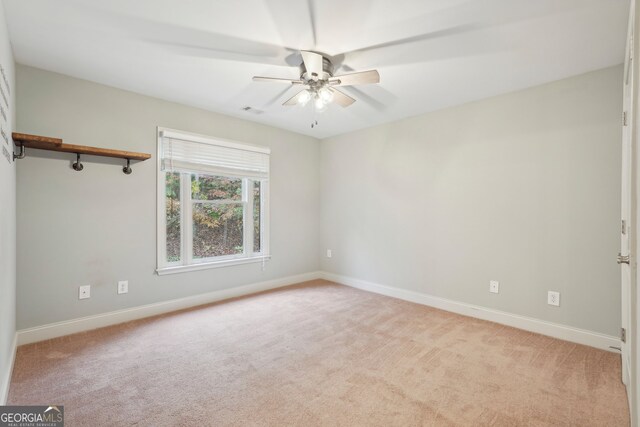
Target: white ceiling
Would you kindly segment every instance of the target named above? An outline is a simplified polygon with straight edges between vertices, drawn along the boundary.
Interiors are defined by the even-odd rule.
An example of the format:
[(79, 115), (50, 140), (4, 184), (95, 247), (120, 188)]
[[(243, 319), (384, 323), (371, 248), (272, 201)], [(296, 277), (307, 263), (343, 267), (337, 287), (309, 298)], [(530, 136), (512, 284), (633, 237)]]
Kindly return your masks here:
[[(3, 0), (16, 62), (140, 93), (275, 126), (322, 138), (587, 72), (623, 62), (629, 0), (210, 0)], [(297, 89), (279, 84), (252, 82), (252, 75), (298, 78), (299, 49), (325, 52), (342, 65), (335, 74), (356, 70), (379, 69), (381, 84), (343, 89), (358, 101), (346, 109), (334, 105), (316, 117), (320, 125), (310, 128), (314, 115), (312, 103), (303, 108), (281, 106)], [(260, 114), (241, 111), (245, 105), (264, 111)]]

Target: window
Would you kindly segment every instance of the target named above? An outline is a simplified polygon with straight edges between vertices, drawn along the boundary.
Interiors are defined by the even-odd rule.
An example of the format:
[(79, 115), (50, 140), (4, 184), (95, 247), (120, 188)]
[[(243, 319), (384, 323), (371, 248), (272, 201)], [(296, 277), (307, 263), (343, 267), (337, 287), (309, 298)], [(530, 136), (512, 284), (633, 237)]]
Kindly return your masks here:
[(264, 261), (269, 257), (268, 240), (268, 211), (269, 149), (172, 130), (158, 128), (158, 273), (162, 274), (252, 262)]

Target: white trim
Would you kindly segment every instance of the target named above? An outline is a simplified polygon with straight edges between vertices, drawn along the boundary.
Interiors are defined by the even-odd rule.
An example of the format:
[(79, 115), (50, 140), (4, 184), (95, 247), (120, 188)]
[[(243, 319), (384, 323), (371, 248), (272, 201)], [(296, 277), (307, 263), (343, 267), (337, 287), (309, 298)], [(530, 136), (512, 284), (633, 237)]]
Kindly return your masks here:
[(160, 268), (156, 270), (157, 274), (160, 275), (172, 274), (216, 268), (253, 263), (260, 263), (269, 260), (271, 256), (264, 256), (244, 257), (245, 256), (231, 259), (221, 260), (210, 262), (197, 263), (186, 265), (172, 266)]
[[(193, 262), (193, 210), (191, 188), (191, 176), (180, 172), (180, 182), (181, 186), (180, 195), (181, 220), (180, 224), (181, 234), (181, 255), (180, 264), (186, 266)], [(166, 198), (162, 202), (162, 206), (157, 206), (166, 216)], [(159, 269), (166, 267), (166, 264), (160, 264)], [(166, 229), (165, 232), (165, 240), (164, 244), (166, 247)]]
[(620, 353), (610, 347), (620, 347), (621, 343), (618, 337), (611, 336), (569, 326), (558, 324), (537, 319), (460, 302), (413, 291), (387, 286), (345, 276), (326, 272), (322, 272), (323, 279), (359, 289), (384, 295), (472, 317), (490, 321), (544, 335), (613, 352)]
[[(161, 143), (160, 128), (157, 128), (156, 182), (156, 256), (156, 267), (158, 268), (165, 263), (166, 257), (166, 208), (162, 209), (160, 207), (165, 205), (166, 189), (166, 176), (164, 173), (160, 174), (161, 164)], [(181, 261), (183, 256), (181, 252)], [(181, 235), (181, 237), (181, 243), (183, 240)]]
[(270, 257), (270, 207), (269, 198), (270, 180), (260, 180), (260, 204), (261, 202), (260, 211), (261, 218), (260, 231), (261, 235), (260, 239), (261, 249), (261, 254), (266, 257)]
[(17, 344), (22, 345), (112, 325), (174, 311), (206, 304), (222, 300), (264, 291), (320, 278), (321, 272), (312, 272), (308, 273), (292, 276), (226, 289), (211, 292), (147, 305), (64, 321), (17, 331)]
[(286, 286), (320, 278), (352, 287), (472, 317), (490, 321), (572, 342), (590, 346), (612, 352), (611, 347), (620, 347), (620, 338), (581, 329), (509, 313), (407, 290), (382, 285), (332, 273), (318, 271), (221, 290), (193, 296), (126, 309), (20, 330), (16, 333), (16, 345), (22, 345), (116, 324), (236, 297)]
[(242, 197), (244, 205), (243, 214), (243, 256), (248, 257), (253, 256), (254, 229), (253, 218), (253, 192), (254, 181), (248, 178), (244, 178), (242, 186), (243, 193)]
[(7, 402), (9, 389), (12, 376), (15, 359), (17, 348), (17, 344), (18, 336), (16, 332), (13, 339), (10, 359), (6, 376), (0, 385), (0, 405), (6, 405)]

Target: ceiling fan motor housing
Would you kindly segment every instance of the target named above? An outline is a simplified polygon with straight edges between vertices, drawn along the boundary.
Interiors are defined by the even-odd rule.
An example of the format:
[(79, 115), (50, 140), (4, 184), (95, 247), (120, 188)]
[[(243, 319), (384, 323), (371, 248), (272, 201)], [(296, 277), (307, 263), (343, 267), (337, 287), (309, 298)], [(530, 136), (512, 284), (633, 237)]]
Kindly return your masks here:
[(307, 70), (303, 61), (300, 65), (300, 76), (301, 80), (307, 82), (311, 81), (326, 80), (333, 76), (334, 67), (330, 59), (322, 55), (322, 62), (323, 70), (322, 75), (310, 75)]

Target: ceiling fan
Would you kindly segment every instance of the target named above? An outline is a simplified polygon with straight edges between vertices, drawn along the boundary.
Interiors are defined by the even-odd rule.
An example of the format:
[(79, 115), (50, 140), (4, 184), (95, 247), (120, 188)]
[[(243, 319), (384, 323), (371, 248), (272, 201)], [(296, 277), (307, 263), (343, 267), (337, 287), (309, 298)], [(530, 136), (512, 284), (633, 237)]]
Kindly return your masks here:
[(282, 104), (286, 106), (305, 105), (312, 100), (317, 111), (323, 111), (332, 101), (343, 107), (348, 107), (357, 100), (337, 89), (337, 87), (365, 84), (379, 83), (380, 77), (377, 70), (358, 72), (335, 76), (333, 74), (334, 68), (330, 59), (318, 53), (310, 51), (300, 51), (303, 60), (300, 66), (300, 78), (295, 80), (289, 79), (269, 77), (254, 76), (252, 80), (263, 82), (275, 82), (302, 86), (301, 90)]

